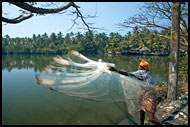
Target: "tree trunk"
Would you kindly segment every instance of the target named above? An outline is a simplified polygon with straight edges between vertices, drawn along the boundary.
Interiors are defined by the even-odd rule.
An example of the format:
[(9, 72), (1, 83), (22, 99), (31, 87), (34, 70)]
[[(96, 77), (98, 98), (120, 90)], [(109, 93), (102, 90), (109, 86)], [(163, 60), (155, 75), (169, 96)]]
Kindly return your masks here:
[(170, 50), (170, 54), (169, 71), (169, 79), (168, 90), (168, 94), (167, 96), (169, 100), (176, 100), (177, 98), (177, 94), (178, 78), (178, 70), (179, 54), (179, 32), (180, 16), (180, 2), (173, 2), (172, 9), (172, 20), (171, 35)]

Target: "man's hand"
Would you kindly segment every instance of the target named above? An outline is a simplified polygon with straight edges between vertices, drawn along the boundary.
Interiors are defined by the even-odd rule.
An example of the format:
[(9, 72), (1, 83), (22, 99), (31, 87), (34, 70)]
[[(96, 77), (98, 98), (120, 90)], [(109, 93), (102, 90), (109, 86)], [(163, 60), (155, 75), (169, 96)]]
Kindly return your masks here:
[(113, 67), (109, 67), (109, 68), (110, 71), (114, 71), (120, 74), (127, 76), (129, 76), (128, 72), (117, 70), (117, 69)]
[(116, 71), (117, 73), (117, 69), (113, 67), (109, 67), (109, 70), (112, 71)]

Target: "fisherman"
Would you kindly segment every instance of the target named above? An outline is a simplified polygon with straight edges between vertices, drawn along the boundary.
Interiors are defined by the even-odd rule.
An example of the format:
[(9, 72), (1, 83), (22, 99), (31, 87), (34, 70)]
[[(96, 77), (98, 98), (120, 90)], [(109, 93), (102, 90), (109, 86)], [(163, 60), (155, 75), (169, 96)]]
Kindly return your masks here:
[[(140, 119), (141, 125), (144, 125), (145, 112), (147, 112), (148, 113), (149, 121), (158, 125), (162, 125), (156, 118), (155, 120), (155, 115), (157, 103), (157, 97), (154, 90), (152, 89), (151, 89), (147, 91), (140, 96), (139, 101), (141, 107), (140, 112)], [(150, 68), (149, 63), (143, 60), (139, 63), (138, 70), (134, 72), (127, 72), (119, 70), (113, 67), (110, 67), (109, 70), (117, 72), (123, 75), (133, 77), (137, 79), (145, 82), (150, 85), (154, 85), (152, 79), (152, 77), (149, 70), (150, 70)]]

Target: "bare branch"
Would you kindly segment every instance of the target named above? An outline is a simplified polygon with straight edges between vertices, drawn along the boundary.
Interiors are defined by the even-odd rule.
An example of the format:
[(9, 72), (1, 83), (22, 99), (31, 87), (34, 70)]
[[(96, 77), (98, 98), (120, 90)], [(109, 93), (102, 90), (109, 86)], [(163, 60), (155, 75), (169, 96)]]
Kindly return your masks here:
[[(181, 43), (180, 44), (184, 46), (187, 46), (188, 48), (188, 38), (186, 39), (187, 38), (183, 35), (180, 35), (180, 38), (184, 40), (179, 42)], [(185, 43), (182, 43), (183, 42)]]
[(73, 23), (72, 26), (67, 30), (70, 31), (74, 26), (75, 25), (77, 24), (76, 21), (78, 18), (77, 16), (73, 21), (72, 19)]
[(169, 36), (167, 36), (159, 34), (153, 33), (155, 35), (169, 39), (171, 39), (171, 37)]
[[(182, 24), (185, 28), (186, 32), (188, 32), (188, 27), (184, 19), (182, 18), (179, 19), (182, 21)], [(181, 26), (180, 28), (182, 29)]]
[(59, 12), (67, 9), (72, 6), (76, 8), (76, 5), (71, 2), (69, 4), (53, 9), (47, 9), (36, 7), (34, 7), (24, 2), (9, 2), (21, 8), (31, 12), (33, 13), (44, 14), (58, 13)]
[(81, 19), (86, 26), (87, 26), (89, 32), (90, 30), (88, 25), (84, 20), (82, 15), (76, 6), (76, 9), (78, 13), (79, 14)]
[(81, 13), (78, 8), (78, 6), (73, 3), (76, 10), (77, 11), (72, 12), (72, 13), (77, 15), (77, 17), (72, 21), (74, 22), (70, 29), (76, 24), (76, 20), (80, 17), (82, 21), (87, 28), (88, 31), (91, 31), (90, 28), (93, 29), (99, 29), (101, 28), (91, 27), (89, 26), (93, 24), (89, 23), (86, 23), (84, 19), (90, 18), (94, 18), (97, 16), (92, 16), (88, 15), (87, 17), (84, 17)]
[(127, 21), (126, 19), (124, 23), (121, 23), (118, 25), (129, 28), (134, 28), (130, 26), (131, 24), (144, 27), (155, 27), (164, 29), (168, 30), (168, 28), (154, 23), (154, 19), (153, 22), (150, 22), (148, 18), (147, 18), (142, 14), (140, 14), (135, 17), (130, 17)]
[[(52, 5), (56, 5), (52, 2), (41, 7), (34, 7), (33, 4), (30, 4), (26, 2), (8, 2), (10, 3), (25, 10), (30, 12), (32, 14), (32, 13), (36, 13), (41, 15), (46, 14), (54, 14), (54, 13), (58, 14), (62, 14), (64, 12), (65, 14), (65, 11), (62, 11), (67, 9), (71, 7), (72, 7), (76, 10), (72, 12), (72, 15), (76, 15), (76, 17), (73, 21), (73, 23), (70, 29), (69, 30), (73, 28), (77, 23), (78, 22), (76, 22), (79, 17), (82, 21), (82, 22), (86, 28), (87, 28), (89, 32), (91, 28), (94, 29), (101, 29), (99, 28), (93, 27), (89, 27), (94, 24), (90, 23), (88, 23), (87, 24), (86, 19), (92, 18), (95, 18), (97, 11), (94, 16), (88, 15), (86, 16), (82, 15), (81, 11), (78, 9), (81, 8), (74, 3), (75, 2), (70, 2), (67, 4), (63, 6), (58, 7), (57, 5), (55, 8), (42, 8), (44, 7), (48, 7)], [(29, 18), (33, 16), (33, 15), (28, 16), (26, 17), (25, 17), (22, 15), (14, 19), (10, 19), (3, 17), (2, 18), (3, 22), (10, 23), (18, 23)]]
[(134, 16), (130, 17), (121, 24), (119, 24), (122, 28), (122, 26), (124, 27), (131, 28), (130, 25), (135, 25), (144, 27), (155, 28), (159, 28), (168, 30), (169, 28), (163, 24), (159, 23), (160, 21), (164, 19), (171, 20), (171, 13), (170, 4), (168, 3), (158, 3), (152, 2), (150, 3), (146, 3), (144, 7), (143, 5), (140, 9), (142, 12)]
[[(167, 17), (167, 20), (168, 18), (171, 22), (171, 11), (170, 13), (169, 9), (167, 9), (163, 8), (165, 9), (161, 8), (158, 4), (154, 4), (157, 6), (153, 8), (157, 10), (160, 12), (162, 12), (160, 13)], [(170, 14), (170, 15), (169, 16), (169, 14)]]
[(31, 12), (30, 15), (26, 16), (21, 15), (16, 18), (12, 19), (7, 19), (9, 18), (2, 17), (2, 21), (8, 23), (14, 24), (19, 23), (23, 21), (32, 17), (33, 15)]

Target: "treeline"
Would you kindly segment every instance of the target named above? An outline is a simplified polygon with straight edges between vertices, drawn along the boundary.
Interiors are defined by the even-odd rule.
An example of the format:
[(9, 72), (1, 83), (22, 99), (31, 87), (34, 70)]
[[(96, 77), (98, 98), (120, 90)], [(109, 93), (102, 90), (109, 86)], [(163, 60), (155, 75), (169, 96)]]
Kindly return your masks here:
[[(17, 37), (12, 39), (9, 35), (5, 35), (2, 39), (2, 53), (28, 53), (26, 54), (35, 53), (67, 53), (68, 51), (75, 50), (79, 51), (80, 53), (87, 54), (102, 54), (111, 52), (112, 53), (121, 53), (127, 50), (127, 51), (133, 49), (141, 49), (145, 47), (149, 49), (150, 49), (151, 52), (161, 51), (159, 52), (165, 51), (169, 52), (169, 47), (170, 39), (163, 37), (158, 36), (157, 34), (161, 35), (170, 36), (170, 31), (168, 31), (164, 30), (159, 32), (155, 30), (156, 31), (149, 31), (151, 30), (145, 28), (141, 29), (137, 27), (135, 27), (132, 32), (128, 32), (125, 36), (122, 36), (118, 33), (110, 33), (109, 36), (104, 33), (98, 33), (96, 34), (92, 32), (87, 32), (83, 34), (79, 32), (75, 34), (71, 32), (72, 33), (67, 33), (64, 37), (63, 33), (59, 32), (58, 34), (52, 33), (49, 37), (46, 32), (42, 35), (38, 34), (38, 35), (33, 34), (32, 38), (26, 38), (28, 37), (21, 38)], [(184, 48), (179, 50), (184, 52)]]

